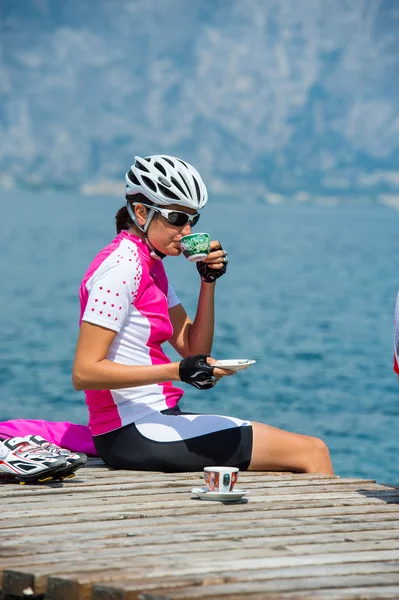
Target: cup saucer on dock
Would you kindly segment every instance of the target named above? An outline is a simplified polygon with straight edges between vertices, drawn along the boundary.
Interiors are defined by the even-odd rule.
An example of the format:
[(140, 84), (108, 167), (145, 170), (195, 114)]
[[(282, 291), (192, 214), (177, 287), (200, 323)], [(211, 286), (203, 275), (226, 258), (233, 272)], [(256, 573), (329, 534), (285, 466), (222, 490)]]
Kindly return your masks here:
[(223, 492), (209, 491), (207, 487), (194, 487), (191, 491), (193, 495), (194, 495), (203, 500), (213, 500), (227, 502), (234, 502), (239, 500), (243, 498), (248, 492), (248, 490), (234, 489), (230, 492)]

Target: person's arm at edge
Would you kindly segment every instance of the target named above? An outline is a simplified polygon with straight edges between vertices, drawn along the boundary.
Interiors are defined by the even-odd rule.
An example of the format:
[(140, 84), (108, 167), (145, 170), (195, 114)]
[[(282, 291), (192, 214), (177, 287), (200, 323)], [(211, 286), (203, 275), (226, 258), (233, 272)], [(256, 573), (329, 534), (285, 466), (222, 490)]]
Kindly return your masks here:
[(184, 358), (191, 355), (202, 354), (210, 355), (213, 343), (214, 329), (214, 311), (215, 283), (206, 283), (201, 280), (201, 284), (196, 314), (193, 323), (188, 316), (183, 306), (179, 304), (169, 309), (169, 313), (173, 328), (173, 334), (169, 341), (173, 348)]
[(138, 366), (125, 365), (107, 360), (108, 351), (117, 332), (98, 325), (83, 321), (81, 326), (75, 354), (72, 376), (73, 387), (77, 390), (119, 389), (159, 383), (172, 380), (179, 381), (179, 362), (158, 365)]

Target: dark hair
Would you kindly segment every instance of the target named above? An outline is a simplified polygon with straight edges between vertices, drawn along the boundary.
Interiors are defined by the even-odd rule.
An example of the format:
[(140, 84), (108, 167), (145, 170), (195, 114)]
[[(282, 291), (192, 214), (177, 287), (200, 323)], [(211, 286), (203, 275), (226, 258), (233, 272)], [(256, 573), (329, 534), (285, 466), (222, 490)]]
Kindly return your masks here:
[[(134, 224), (130, 216), (126, 205), (125, 205), (119, 209), (115, 216), (116, 230), (118, 235), (122, 230), (129, 230), (132, 225)], [(154, 204), (147, 197), (142, 194), (137, 194), (133, 196), (126, 196), (126, 199), (132, 207), (132, 201), (150, 205)]]

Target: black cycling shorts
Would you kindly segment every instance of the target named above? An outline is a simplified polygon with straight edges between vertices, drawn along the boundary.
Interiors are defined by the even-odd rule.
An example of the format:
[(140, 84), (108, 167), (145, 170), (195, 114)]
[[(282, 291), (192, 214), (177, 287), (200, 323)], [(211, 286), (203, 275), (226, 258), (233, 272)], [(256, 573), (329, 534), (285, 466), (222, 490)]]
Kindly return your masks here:
[(251, 422), (230, 417), (215, 415), (205, 415), (181, 412), (179, 407), (159, 412), (155, 411), (146, 417), (111, 432), (93, 437), (97, 452), (107, 465), (116, 469), (174, 472), (200, 471), (207, 466), (228, 466), (237, 467), (241, 470), (246, 470), (251, 461), (253, 436)]

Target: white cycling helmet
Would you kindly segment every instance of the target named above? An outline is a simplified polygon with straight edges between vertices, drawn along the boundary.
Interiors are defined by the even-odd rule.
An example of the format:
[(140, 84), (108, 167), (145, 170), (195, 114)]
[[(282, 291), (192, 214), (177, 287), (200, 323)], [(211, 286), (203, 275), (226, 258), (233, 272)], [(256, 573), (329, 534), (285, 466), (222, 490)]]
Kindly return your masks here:
[(126, 196), (133, 196), (141, 193), (156, 205), (163, 205), (176, 204), (199, 211), (204, 207), (208, 199), (207, 189), (197, 170), (189, 164), (175, 157), (164, 155), (154, 155), (143, 158), (135, 155), (135, 161), (126, 175)]

